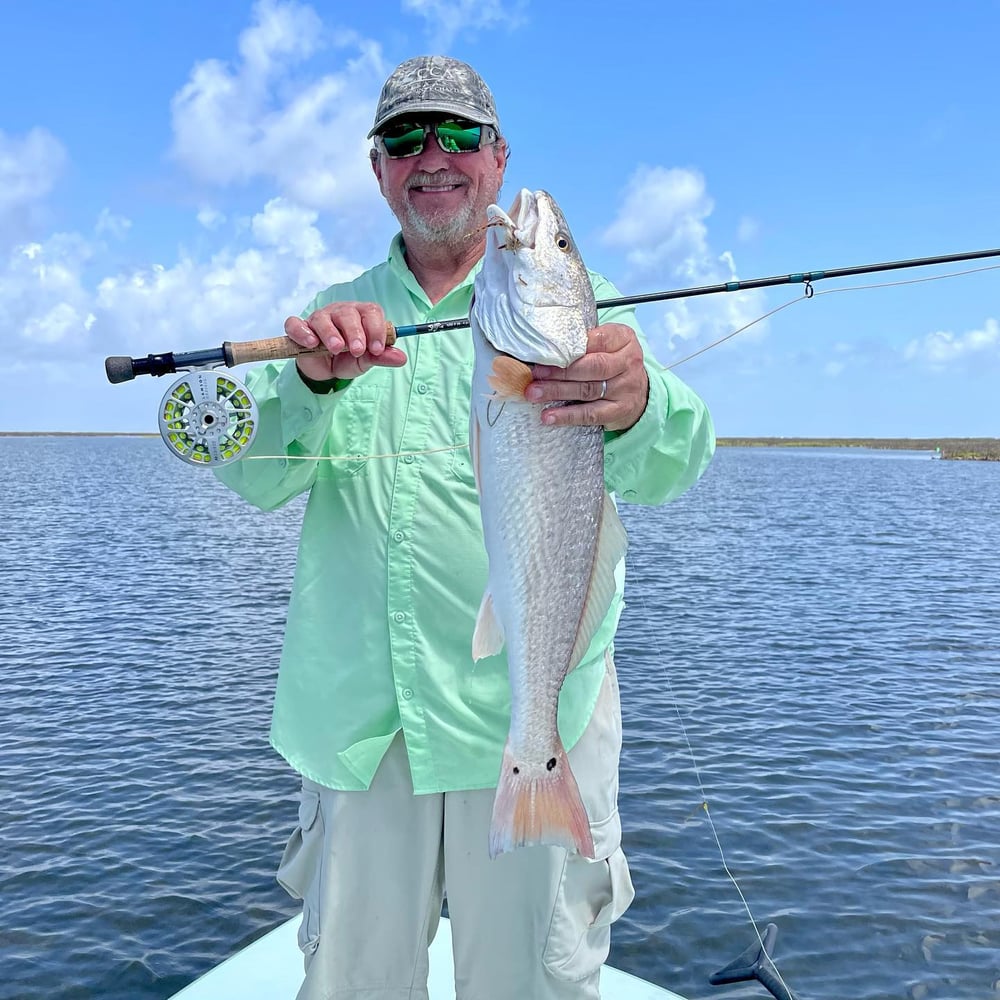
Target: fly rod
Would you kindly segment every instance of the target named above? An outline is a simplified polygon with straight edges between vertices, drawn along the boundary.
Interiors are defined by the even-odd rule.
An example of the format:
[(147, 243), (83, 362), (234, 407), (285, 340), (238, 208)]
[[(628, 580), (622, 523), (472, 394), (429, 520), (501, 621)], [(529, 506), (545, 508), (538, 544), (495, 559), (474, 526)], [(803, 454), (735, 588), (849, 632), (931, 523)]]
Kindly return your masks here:
[[(105, 361), (107, 379), (114, 384), (128, 381), (140, 375), (161, 376), (183, 370), (219, 366), (233, 367), (243, 364), (290, 358), (307, 353), (321, 353), (323, 348), (303, 348), (285, 336), (246, 342), (225, 342), (221, 347), (184, 353), (174, 352), (151, 354), (144, 358), (108, 357)], [(597, 310), (789, 284), (803, 284), (808, 287), (819, 280), (996, 257), (1000, 257), (1000, 248), (797, 273), (640, 294), (599, 301)], [(386, 341), (389, 346), (398, 338), (468, 328), (468, 317), (410, 325), (386, 324)]]
[[(246, 342), (224, 342), (220, 347), (189, 352), (168, 352), (137, 358), (118, 356), (105, 358), (106, 376), (113, 385), (144, 375), (162, 376), (180, 371), (191, 373), (175, 382), (165, 394), (160, 410), (160, 432), (168, 446), (183, 459), (194, 464), (219, 464), (235, 460), (249, 446), (256, 432), (257, 408), (251, 395), (241, 383), (212, 369), (291, 358), (310, 353), (323, 353), (325, 348), (305, 348), (285, 336)], [(1000, 257), (999, 248), (765, 277), (634, 295), (598, 301), (597, 310), (789, 284), (805, 284), (807, 296), (812, 294), (812, 284), (821, 280), (910, 268)], [(468, 317), (409, 325), (386, 324), (386, 345), (391, 345), (401, 337), (469, 328)]]

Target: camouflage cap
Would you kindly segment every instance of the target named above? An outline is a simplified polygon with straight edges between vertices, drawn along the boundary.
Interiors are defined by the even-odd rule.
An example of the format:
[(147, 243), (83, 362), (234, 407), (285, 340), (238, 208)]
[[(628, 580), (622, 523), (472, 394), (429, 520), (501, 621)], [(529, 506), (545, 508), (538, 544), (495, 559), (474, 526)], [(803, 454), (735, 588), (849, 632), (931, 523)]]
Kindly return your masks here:
[(499, 134), (500, 128), (492, 93), (477, 72), (468, 64), (446, 56), (419, 56), (401, 63), (386, 80), (377, 105), (374, 123), (368, 137), (375, 135), (389, 119), (421, 112), (452, 114), (478, 123), (491, 125)]

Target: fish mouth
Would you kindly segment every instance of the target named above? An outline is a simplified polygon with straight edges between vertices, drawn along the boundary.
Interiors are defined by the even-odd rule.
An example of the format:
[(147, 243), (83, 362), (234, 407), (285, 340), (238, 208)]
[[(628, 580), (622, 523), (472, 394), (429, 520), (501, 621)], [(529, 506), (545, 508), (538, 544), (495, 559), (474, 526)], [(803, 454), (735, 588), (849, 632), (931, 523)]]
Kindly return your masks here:
[(516, 252), (523, 249), (534, 250), (539, 219), (539, 212), (535, 193), (523, 188), (516, 197), (511, 207), (509, 214), (497, 205), (490, 205), (487, 210), (488, 226), (493, 232), (494, 247), (499, 250), (505, 249)]

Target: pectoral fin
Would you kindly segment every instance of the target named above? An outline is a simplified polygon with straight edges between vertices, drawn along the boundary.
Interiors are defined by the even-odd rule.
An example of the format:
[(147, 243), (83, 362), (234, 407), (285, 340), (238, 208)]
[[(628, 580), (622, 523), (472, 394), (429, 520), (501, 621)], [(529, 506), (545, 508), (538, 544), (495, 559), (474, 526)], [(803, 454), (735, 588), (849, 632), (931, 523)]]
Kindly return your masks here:
[(472, 653), (473, 661), (497, 654), (502, 650), (504, 643), (504, 632), (496, 616), (491, 592), (487, 589), (482, 601), (474, 632), (472, 644)]
[(513, 398), (523, 400), (525, 390), (533, 380), (530, 367), (523, 362), (509, 356), (500, 354), (494, 359), (492, 367), (492, 374), (487, 377), (487, 381), (500, 400)]

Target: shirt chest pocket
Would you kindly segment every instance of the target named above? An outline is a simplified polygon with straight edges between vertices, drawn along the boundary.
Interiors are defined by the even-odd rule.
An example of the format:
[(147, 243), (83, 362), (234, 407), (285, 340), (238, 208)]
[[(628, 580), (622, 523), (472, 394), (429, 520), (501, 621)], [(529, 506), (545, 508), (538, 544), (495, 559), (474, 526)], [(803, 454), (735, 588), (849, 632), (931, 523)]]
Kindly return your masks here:
[(321, 465), (318, 474), (321, 478), (361, 477), (367, 475), (374, 454), (381, 386), (359, 381), (344, 392), (332, 417), (330, 431), (327, 441), (327, 454), (329, 461)]

